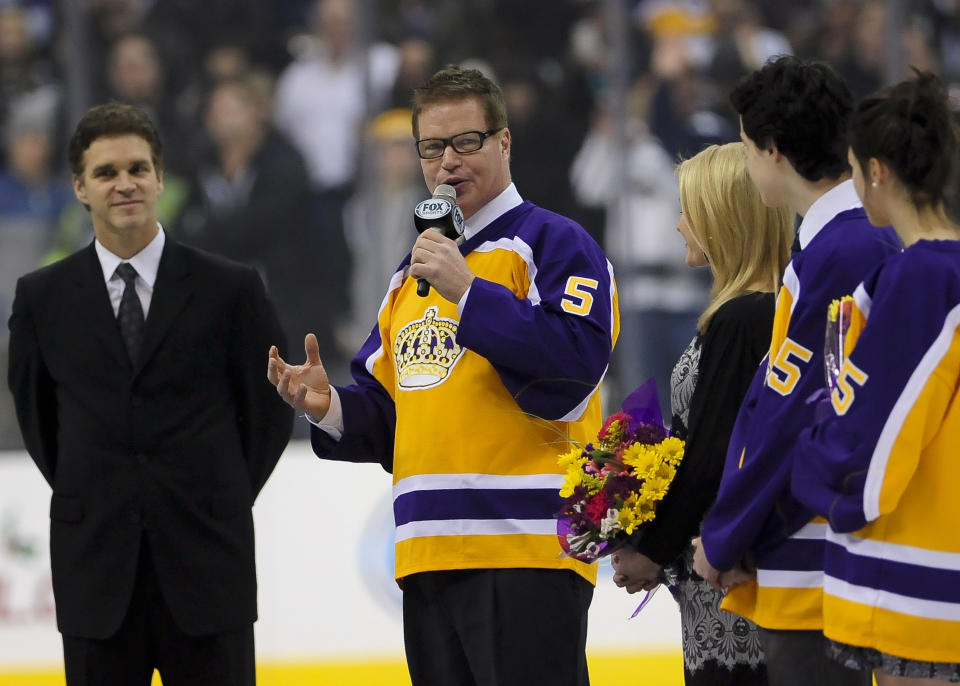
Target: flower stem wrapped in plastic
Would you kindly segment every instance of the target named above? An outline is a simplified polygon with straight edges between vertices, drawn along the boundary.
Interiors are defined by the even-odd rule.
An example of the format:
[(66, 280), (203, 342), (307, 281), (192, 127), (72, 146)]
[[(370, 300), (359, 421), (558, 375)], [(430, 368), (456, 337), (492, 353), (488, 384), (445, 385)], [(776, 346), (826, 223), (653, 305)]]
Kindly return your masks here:
[(624, 400), (621, 410), (608, 418), (599, 432), (595, 443), (573, 447), (559, 457), (558, 464), (567, 470), (560, 494), (565, 500), (558, 517), (558, 536), (562, 549), (567, 555), (586, 562), (592, 562), (612, 552), (655, 516), (657, 506), (668, 490), (684, 454), (684, 441), (669, 435), (662, 422), (655, 384), (651, 379)]
[(828, 392), (832, 393), (837, 387), (837, 381), (840, 375), (846, 356), (849, 351), (848, 338), (852, 316), (854, 303), (853, 297), (848, 295), (832, 301), (828, 308), (824, 353), (824, 365)]

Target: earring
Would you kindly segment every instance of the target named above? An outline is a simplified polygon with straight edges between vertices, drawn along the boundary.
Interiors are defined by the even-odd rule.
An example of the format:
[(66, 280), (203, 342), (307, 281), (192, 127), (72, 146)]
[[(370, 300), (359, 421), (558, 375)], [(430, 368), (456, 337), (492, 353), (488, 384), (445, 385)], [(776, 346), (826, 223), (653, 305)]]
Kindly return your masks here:
[(871, 182), (871, 187), (876, 188), (878, 185), (876, 181), (872, 181), (874, 182)]

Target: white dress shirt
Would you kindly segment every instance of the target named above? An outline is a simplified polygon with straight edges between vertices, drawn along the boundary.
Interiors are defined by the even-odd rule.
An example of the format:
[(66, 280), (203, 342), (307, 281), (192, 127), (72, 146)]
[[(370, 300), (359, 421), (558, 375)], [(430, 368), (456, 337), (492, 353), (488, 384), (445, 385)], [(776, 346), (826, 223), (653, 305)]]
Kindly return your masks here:
[(121, 262), (128, 262), (136, 271), (135, 289), (141, 303), (145, 320), (148, 314), (163, 248), (165, 243), (165, 235), (161, 226), (154, 239), (138, 253), (126, 260), (112, 253), (97, 240), (95, 240), (95, 248), (101, 267), (115, 317), (118, 313), (125, 285), (121, 277), (114, 272)]

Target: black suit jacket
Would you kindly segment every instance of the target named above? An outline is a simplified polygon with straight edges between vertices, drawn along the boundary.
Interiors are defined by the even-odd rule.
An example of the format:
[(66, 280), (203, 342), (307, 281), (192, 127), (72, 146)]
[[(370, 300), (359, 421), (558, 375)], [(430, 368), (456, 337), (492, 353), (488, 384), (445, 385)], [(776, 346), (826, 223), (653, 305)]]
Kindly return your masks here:
[(117, 630), (127, 610), (134, 584), (141, 537), (146, 535), (158, 582), (175, 621), (187, 633), (200, 635), (240, 628), (257, 619), (252, 505), (284, 449), (292, 427), (292, 411), (264, 378), (268, 346), (282, 340), (281, 327), (255, 270), (177, 243), (167, 236), (146, 321), (140, 362), (133, 367), (126, 353), (93, 245), (19, 279), (10, 322), (9, 382), (27, 449), (53, 489), (50, 511), (52, 572), (59, 631), (70, 636), (105, 639)]

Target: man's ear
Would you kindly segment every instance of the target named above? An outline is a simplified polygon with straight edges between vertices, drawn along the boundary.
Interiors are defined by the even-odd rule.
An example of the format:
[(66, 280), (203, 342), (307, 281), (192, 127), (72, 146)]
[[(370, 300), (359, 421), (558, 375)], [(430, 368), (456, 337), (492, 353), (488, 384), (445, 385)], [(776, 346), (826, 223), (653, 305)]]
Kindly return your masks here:
[(81, 203), (86, 204), (86, 193), (82, 178), (74, 175), (72, 177), (72, 183), (75, 196)]

